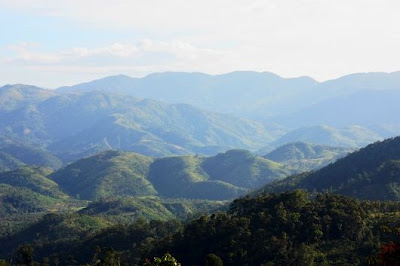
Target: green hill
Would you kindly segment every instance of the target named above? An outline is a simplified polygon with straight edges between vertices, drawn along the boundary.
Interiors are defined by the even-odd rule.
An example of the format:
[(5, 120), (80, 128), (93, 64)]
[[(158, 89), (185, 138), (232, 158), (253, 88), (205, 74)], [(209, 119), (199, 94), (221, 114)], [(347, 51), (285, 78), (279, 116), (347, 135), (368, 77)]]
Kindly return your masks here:
[(150, 220), (168, 220), (176, 218), (174, 214), (164, 206), (160, 200), (156, 197), (124, 197), (122, 198), (106, 199), (94, 202), (90, 204), (84, 209), (79, 212), (82, 214), (99, 217), (115, 222), (128, 223), (140, 218)]
[(179, 198), (221, 200), (234, 198), (247, 192), (248, 190), (286, 176), (292, 172), (286, 166), (254, 155), (247, 151), (241, 150), (233, 150), (210, 157), (196, 156), (177, 156), (154, 159), (133, 153), (110, 150), (78, 161), (67, 166), (50, 175), (51, 179), (55, 181), (64, 192), (72, 196), (89, 200), (117, 196), (143, 196), (158, 195), (164, 198)]
[(0, 151), (0, 172), (6, 171), (8, 170), (15, 169), (24, 165), (25, 164), (12, 156), (4, 152)]
[(148, 171), (153, 159), (138, 154), (114, 151), (107, 151), (94, 156), (83, 159), (69, 165), (52, 174), (51, 177), (59, 185), (62, 190), (70, 195), (84, 199), (92, 199), (113, 196), (129, 196), (152, 195), (157, 194), (151, 183), (147, 180)]
[(305, 171), (319, 168), (333, 162), (339, 158), (343, 157), (353, 150), (349, 148), (338, 147), (334, 147), (323, 145), (317, 145), (308, 143), (300, 142), (295, 142), (284, 145), (268, 153), (263, 157), (273, 161), (289, 165), (293, 168)]
[(124, 197), (103, 199), (91, 203), (85, 208), (78, 212), (84, 215), (88, 215), (92, 217), (101, 217), (111, 222), (128, 224), (139, 219), (165, 221), (178, 218), (186, 218), (201, 213), (207, 213), (211, 210), (219, 208), (226, 205), (226, 202), (222, 201), (199, 200), (179, 199), (163, 199), (153, 196), (144, 196), (140, 197)]
[(256, 156), (245, 150), (230, 150), (228, 151), (205, 159), (202, 166), (205, 172), (209, 175), (211, 179), (218, 180), (230, 183), (236, 186), (253, 189), (277, 179), (283, 178), (291, 173), (285, 165), (276, 162)]
[(52, 173), (51, 169), (39, 167), (30, 166), (26, 166), (17, 169), (0, 173), (0, 183), (7, 184), (16, 187), (24, 187), (41, 194), (57, 198), (67, 198), (67, 195), (60, 191), (58, 184), (48, 178), (48, 176)]
[(383, 141), (371, 144), (317, 171), (293, 176), (266, 186), (265, 190), (269, 192), (276, 192), (301, 188), (307, 189), (311, 191), (330, 191), (363, 199), (400, 200), (400, 137), (397, 137)]
[(160, 194), (166, 197), (175, 197), (211, 199), (219, 200), (237, 197), (248, 190), (256, 187), (260, 184), (265, 184), (279, 178), (283, 178), (290, 173), (283, 165), (256, 156), (247, 151), (241, 150), (231, 150), (224, 153), (209, 157), (188, 156), (178, 157), (170, 157), (158, 159), (152, 164), (150, 172), (149, 179)]
[[(96, 258), (100, 261), (107, 257), (123, 265), (141, 265), (146, 258), (158, 257), (168, 252), (183, 265), (205, 265), (211, 261), (216, 265), (246, 265), (363, 265), (380, 258), (376, 254), (388, 251), (397, 255), (396, 244), (382, 245), (391, 241), (398, 241), (397, 228), (400, 219), (398, 202), (370, 201), (363, 202), (349, 197), (326, 193), (313, 196), (300, 190), (290, 192), (275, 194), (262, 194), (255, 197), (243, 197), (232, 202), (227, 210), (204, 215), (183, 223), (176, 220), (164, 221), (148, 221), (140, 219), (128, 224), (121, 223), (117, 224), (110, 223), (105, 216), (91, 216), (83, 213), (63, 215), (47, 215), (36, 223), (22, 231), (15, 234), (7, 241), (1, 237), (2, 248), (0, 255), (8, 258), (6, 251), (10, 251), (22, 243), (30, 243), (35, 250), (35, 261), (42, 261), (43, 257), (57, 258), (61, 265), (86, 265)], [(134, 204), (111, 201), (99, 203), (88, 208), (90, 212), (102, 213), (105, 209), (111, 216), (114, 207), (118, 213), (124, 207), (134, 211)]]
[(4, 217), (6, 215), (26, 213), (39, 212), (48, 212), (55, 208), (59, 200), (54, 198), (50, 197), (34, 192), (29, 189), (21, 187), (16, 187), (6, 184), (0, 184), (0, 217)]

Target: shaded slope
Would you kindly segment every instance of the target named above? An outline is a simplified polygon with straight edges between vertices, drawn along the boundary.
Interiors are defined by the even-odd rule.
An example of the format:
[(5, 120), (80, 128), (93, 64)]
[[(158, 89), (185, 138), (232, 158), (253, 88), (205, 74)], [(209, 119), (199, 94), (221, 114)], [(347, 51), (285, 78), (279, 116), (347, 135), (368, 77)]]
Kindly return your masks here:
[(27, 166), (14, 170), (0, 173), (0, 183), (11, 185), (15, 187), (24, 187), (29, 189), (37, 193), (57, 198), (67, 198), (68, 196), (61, 192), (57, 184), (53, 181), (46, 177), (52, 173), (52, 170), (46, 168)]
[(94, 156), (77, 161), (58, 171), (51, 175), (52, 179), (59, 184), (60, 188), (65, 192), (73, 196), (79, 197), (83, 199), (92, 199), (117, 195), (122, 196), (147, 195), (154, 195), (156, 192), (151, 184), (146, 179), (152, 159), (138, 154), (113, 151), (106, 151)]
[(46, 212), (56, 209), (56, 205), (60, 202), (60, 200), (37, 193), (29, 189), (21, 187), (15, 187), (10, 185), (4, 184), (0, 184), (0, 218), (3, 218), (8, 215), (16, 214)]
[(273, 180), (284, 177), (291, 172), (282, 165), (253, 155), (247, 151), (241, 150), (231, 150), (224, 153), (209, 157), (186, 156), (182, 157), (169, 157), (156, 160), (151, 167), (149, 178), (161, 195), (168, 197), (182, 197), (193, 198), (216, 199), (218, 200), (232, 198), (242, 194), (247, 190), (272, 181)]
[(276, 179), (285, 177), (292, 171), (285, 166), (254, 155), (244, 150), (234, 150), (211, 157), (193, 156), (177, 156), (154, 159), (137, 154), (110, 150), (78, 161), (67, 166), (52, 174), (51, 178), (58, 183), (62, 190), (72, 196), (84, 199), (91, 199), (106, 198), (116, 196), (141, 196), (158, 195), (164, 198), (181, 198), (219, 200), (231, 199), (243, 194), (249, 190)]
[(212, 179), (224, 181), (240, 187), (251, 188), (251, 189), (270, 182), (276, 179), (282, 178), (288, 175), (290, 172), (286, 167), (281, 164), (256, 156), (245, 150), (231, 150), (224, 153), (221, 153), (213, 157), (206, 158), (203, 164), (203, 168)]
[(236, 197), (246, 192), (246, 188), (239, 187), (235, 186), (228, 182), (223, 182), (219, 180), (210, 180), (209, 176), (202, 167), (203, 157), (187, 156), (183, 156), (181, 157), (168, 157), (155, 160), (151, 167), (149, 175), (149, 179), (160, 194), (161, 195), (168, 198), (191, 198), (215, 200), (222, 200)]
[(337, 193), (348, 195), (364, 199), (386, 199), (396, 200), (400, 199), (400, 174), (399, 170), (400, 152), (400, 137), (394, 138), (368, 145), (368, 146), (341, 159), (317, 171), (293, 176), (266, 186), (264, 189), (269, 192), (274, 192), (303, 188), (310, 190), (322, 191), (327, 190)]
[(18, 144), (14, 143), (12, 144), (7, 144), (1, 147), (0, 148), (0, 152), (6, 153), (25, 164), (29, 165), (33, 165), (52, 168), (52, 169), (56, 169), (60, 168), (62, 164), (59, 159), (49, 152), (43, 149), (27, 144)]

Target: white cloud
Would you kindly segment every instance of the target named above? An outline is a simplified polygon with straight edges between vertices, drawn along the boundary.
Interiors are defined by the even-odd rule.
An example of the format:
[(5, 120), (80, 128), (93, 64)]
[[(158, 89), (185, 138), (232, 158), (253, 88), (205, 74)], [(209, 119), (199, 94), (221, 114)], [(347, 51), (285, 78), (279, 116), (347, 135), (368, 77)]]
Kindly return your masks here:
[(397, 49), (400, 45), (400, 1), (395, 0), (214, 0), (146, 0), (78, 0), (61, 1), (47, 0), (0, 0), (0, 7), (31, 15), (55, 17), (80, 25), (86, 29), (146, 32), (149, 38), (141, 40), (134, 39), (111, 40), (112, 44), (100, 43), (97, 47), (87, 46), (78, 46), (63, 50), (53, 51), (27, 46), (13, 47), (15, 56), (10, 59), (15, 64), (26, 64), (37, 68), (43, 65), (53, 65), (55, 69), (70, 71), (77, 69), (91, 73), (102, 70), (107, 75), (118, 71), (129, 74), (168, 70), (197, 71), (212, 73), (221, 73), (236, 70), (247, 70), (272, 71), (285, 76), (310, 75), (319, 79), (326, 79), (353, 72), (372, 71), (394, 71), (400, 69), (400, 54)]
[[(81, 75), (82, 73), (103, 75), (103, 76), (123, 73), (135, 76), (142, 76), (151, 72), (168, 71), (204, 71), (205, 68), (210, 72), (218, 73), (217, 68), (221, 68), (221, 64), (225, 64), (226, 59), (231, 56), (229, 51), (221, 51), (214, 49), (199, 48), (189, 43), (177, 40), (168, 42), (162, 41), (154, 41), (150, 39), (144, 39), (136, 43), (115, 43), (110, 45), (99, 47), (74, 47), (70, 49), (53, 52), (40, 52), (41, 45), (36, 44), (18, 43), (7, 48), (15, 53), (1, 62), (9, 68), (12, 67), (26, 70), (30, 72), (55, 73), (58, 75), (63, 74), (77, 74)], [(62, 85), (59, 82), (56, 86)], [(47, 75), (51, 79), (52, 75)], [(50, 81), (50, 85), (54, 86)]]
[(73, 49), (54, 52), (39, 52), (34, 49), (41, 47), (37, 44), (21, 43), (8, 46), (9, 50), (13, 51), (16, 55), (8, 57), (8, 63), (18, 63), (22, 62), (34, 64), (63, 63), (73, 63), (88, 57), (95, 63), (101, 63), (101, 59), (107, 56), (117, 60), (136, 59), (152, 53), (164, 53), (173, 56), (177, 60), (188, 61), (206, 58), (214, 59), (219, 56), (227, 54), (226, 52), (210, 49), (199, 48), (187, 43), (181, 41), (161, 42), (155, 42), (149, 39), (145, 39), (136, 44), (129, 44), (115, 43), (107, 46), (90, 48), (91, 47), (73, 47)]

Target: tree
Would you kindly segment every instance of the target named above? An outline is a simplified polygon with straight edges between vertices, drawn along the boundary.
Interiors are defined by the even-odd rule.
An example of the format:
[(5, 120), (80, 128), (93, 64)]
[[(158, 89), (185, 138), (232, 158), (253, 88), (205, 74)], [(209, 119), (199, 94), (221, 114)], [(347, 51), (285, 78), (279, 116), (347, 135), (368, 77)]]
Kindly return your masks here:
[(33, 265), (33, 257), (34, 251), (33, 247), (27, 244), (26, 244), (19, 247), (14, 254), (14, 260), (16, 265)]
[(207, 255), (205, 261), (204, 266), (223, 266), (223, 260), (218, 256), (212, 253), (211, 253)]
[(153, 261), (151, 261), (148, 259), (147, 258), (144, 264), (146, 266), (181, 266), (181, 265), (171, 254), (167, 253), (160, 258), (158, 257), (154, 257)]

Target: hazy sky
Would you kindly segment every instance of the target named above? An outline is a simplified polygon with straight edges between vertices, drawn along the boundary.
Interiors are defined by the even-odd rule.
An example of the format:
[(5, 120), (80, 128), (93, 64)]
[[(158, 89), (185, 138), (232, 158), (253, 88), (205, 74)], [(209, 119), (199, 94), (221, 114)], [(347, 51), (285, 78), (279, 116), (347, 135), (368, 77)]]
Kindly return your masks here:
[(0, 0), (0, 86), (9, 83), (25, 83), (48, 87), (68, 85), (110, 75), (123, 74), (134, 76), (143, 76), (151, 72), (168, 71), (195, 71), (216, 74), (239, 70), (271, 71), (285, 77), (308, 75), (320, 80), (331, 79), (348, 73), (379, 71), (391, 72), (400, 70), (400, 0), (182, 0), (86, 0), (35, 0)]

